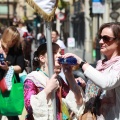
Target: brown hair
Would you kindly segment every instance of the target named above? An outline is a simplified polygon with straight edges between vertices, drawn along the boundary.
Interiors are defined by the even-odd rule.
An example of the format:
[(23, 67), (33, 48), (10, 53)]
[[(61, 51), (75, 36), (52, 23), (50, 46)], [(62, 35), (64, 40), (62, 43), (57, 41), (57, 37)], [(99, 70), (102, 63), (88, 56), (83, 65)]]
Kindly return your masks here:
[(15, 41), (15, 46), (14, 44), (15, 48), (19, 47), (20, 43), (20, 34), (16, 27), (13, 26), (9, 26), (11, 27), (6, 28), (4, 32), (3, 33), (1, 40), (1, 44), (3, 48), (8, 49), (9, 49), (7, 45), (8, 41)]
[(120, 22), (112, 22), (108, 23), (104, 23), (100, 28), (98, 34), (98, 36), (100, 36), (103, 29), (106, 28), (111, 28), (112, 31), (114, 35), (115, 39), (115, 40), (119, 40), (120, 42)]
[(59, 36), (59, 34), (57, 30), (56, 30), (51, 31), (57, 33), (55, 34)]
[[(47, 43), (43, 43), (45, 44), (41, 44), (38, 48), (34, 53), (33, 62), (34, 69), (37, 69), (35, 68), (40, 67), (40, 63), (39, 59), (38, 59), (40, 55), (45, 55), (46, 52), (47, 54)], [(60, 48), (58, 44), (54, 43), (52, 43), (52, 50), (53, 54), (57, 53), (57, 52), (59, 49)]]

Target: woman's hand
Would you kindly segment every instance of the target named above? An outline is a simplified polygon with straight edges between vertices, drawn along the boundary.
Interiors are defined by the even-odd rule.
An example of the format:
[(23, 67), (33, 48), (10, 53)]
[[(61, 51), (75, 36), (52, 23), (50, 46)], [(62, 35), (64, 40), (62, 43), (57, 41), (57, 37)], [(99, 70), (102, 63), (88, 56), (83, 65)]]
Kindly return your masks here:
[(8, 62), (7, 61), (5, 62), (4, 60), (3, 64), (0, 64), (0, 68), (6, 71), (9, 69)]
[(76, 78), (75, 79), (76, 83), (78, 83), (79, 82), (81, 87), (85, 87), (86, 86), (86, 82), (80, 77)]
[(54, 90), (58, 89), (59, 87), (59, 83), (57, 79), (57, 74), (53, 74), (50, 80), (47, 80), (46, 88), (44, 89), (47, 95), (53, 91)]
[(67, 53), (61, 56), (64, 58), (71, 57), (72, 56), (77, 59), (77, 64), (80, 64), (82, 60), (80, 57), (72, 53)]
[(75, 80), (74, 76), (72, 72), (72, 66), (70, 65), (65, 64), (67, 65), (61, 65), (63, 66), (63, 70), (66, 78), (69, 84), (69, 86), (71, 90), (74, 94), (76, 99), (76, 103), (78, 104), (82, 104), (83, 102), (83, 101), (80, 89), (78, 85)]
[(66, 64), (62, 64), (63, 71), (67, 79), (72, 75), (73, 75), (72, 70), (73, 72), (72, 67), (73, 66)]

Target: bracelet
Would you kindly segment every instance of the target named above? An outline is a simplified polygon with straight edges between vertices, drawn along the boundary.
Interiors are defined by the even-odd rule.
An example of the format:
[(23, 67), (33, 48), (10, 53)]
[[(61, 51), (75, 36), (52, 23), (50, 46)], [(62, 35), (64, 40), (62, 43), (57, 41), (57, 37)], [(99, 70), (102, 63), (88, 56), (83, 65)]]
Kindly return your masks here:
[(81, 69), (83, 65), (87, 63), (86, 61), (81, 61), (81, 62), (79, 66)]

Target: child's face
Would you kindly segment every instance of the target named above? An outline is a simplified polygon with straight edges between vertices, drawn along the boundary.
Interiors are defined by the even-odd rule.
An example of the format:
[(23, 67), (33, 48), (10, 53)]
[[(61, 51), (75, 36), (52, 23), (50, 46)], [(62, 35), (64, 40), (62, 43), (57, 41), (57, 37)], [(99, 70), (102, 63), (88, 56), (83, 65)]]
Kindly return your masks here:
[(61, 66), (58, 61), (58, 58), (61, 57), (61, 49), (59, 47), (59, 50), (55, 53), (54, 54), (54, 72), (58, 74), (61, 72)]

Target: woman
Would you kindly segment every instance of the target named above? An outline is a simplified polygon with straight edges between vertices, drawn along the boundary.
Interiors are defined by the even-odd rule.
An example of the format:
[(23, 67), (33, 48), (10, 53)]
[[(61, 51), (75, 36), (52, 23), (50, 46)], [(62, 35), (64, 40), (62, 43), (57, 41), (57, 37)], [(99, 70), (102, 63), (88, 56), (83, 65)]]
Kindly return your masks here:
[[(0, 64), (0, 73), (5, 73), (9, 68), (9, 66), (13, 66), (13, 67), (17, 80), (20, 81), (19, 78), (19, 72), (20, 74), (23, 70), (25, 66), (24, 63), (24, 59), (22, 50), (20, 42), (20, 35), (18, 31), (14, 26), (9, 26), (11, 27), (6, 28), (4, 32), (3, 33), (2, 37), (0, 41), (0, 53), (3, 53), (4, 54), (5, 62), (4, 60), (4, 65)], [(11, 116), (13, 117), (8, 117), (9, 120), (17, 120), (19, 119), (18, 116)], [(3, 76), (3, 74), (0, 74), (1, 79)]]
[[(53, 90), (57, 90), (56, 94), (57, 112), (57, 118), (58, 120), (62, 120), (62, 117), (66, 117), (68, 120), (69, 118), (70, 117), (63, 113), (61, 117), (61, 104), (60, 106), (61, 101), (61, 97), (62, 97), (65, 99), (62, 99), (67, 106), (73, 110), (76, 115), (77, 118), (84, 108), (84, 105), (82, 106), (83, 101), (79, 86), (75, 83), (73, 75), (71, 66), (65, 65), (64, 64), (63, 69), (65, 72), (66, 77), (68, 81), (69, 86), (67, 86), (66, 83), (58, 77), (58, 75), (61, 69), (61, 67), (57, 59), (62, 56), (61, 55), (60, 53), (61, 51), (60, 47), (55, 43), (52, 43), (53, 52), (54, 62), (54, 69), (55, 75), (54, 73), (50, 79), (49, 80), (48, 73), (49, 71), (48, 66), (47, 51), (47, 43), (40, 45), (34, 55), (33, 66), (34, 64), (35, 70), (37, 67), (37, 70), (32, 72), (29, 74), (28, 74), (24, 83), (24, 92), (25, 102), (25, 106), (28, 112), (28, 114), (27, 119), (30, 120), (34, 119), (37, 120), (42, 120), (40, 119), (49, 120), (53, 120), (53, 108), (51, 100), (51, 93)], [(79, 108), (81, 107), (81, 111), (78, 110), (77, 107)], [(69, 91), (69, 87), (71, 88), (71, 91)], [(61, 96), (60, 92), (61, 90), (62, 95), (63, 96)], [(59, 79), (59, 83), (58, 80)], [(73, 85), (74, 83), (74, 87)], [(74, 96), (75, 94), (75, 98)]]
[[(74, 56), (78, 61), (78, 63), (83, 70), (86, 77), (90, 79), (92, 81), (88, 81), (86, 89), (86, 101), (94, 100), (92, 99), (93, 97), (99, 96), (100, 101), (100, 105), (97, 112), (98, 114), (97, 118), (103, 120), (120, 120), (120, 91), (119, 93), (120, 89), (120, 23), (116, 23), (112, 22), (110, 23), (106, 23), (101, 26), (99, 30), (99, 39), (100, 49), (101, 53), (105, 55), (106, 57), (105, 59), (101, 60), (98, 61), (96, 69), (94, 68), (77, 56), (73, 54), (67, 54), (63, 57)], [(92, 93), (91, 95), (91, 91), (93, 91)]]

